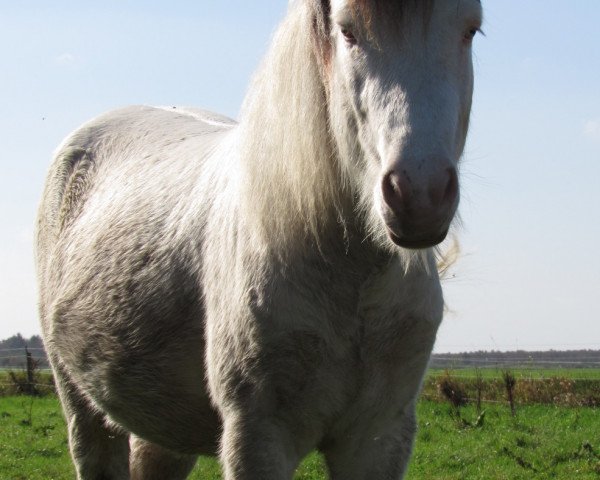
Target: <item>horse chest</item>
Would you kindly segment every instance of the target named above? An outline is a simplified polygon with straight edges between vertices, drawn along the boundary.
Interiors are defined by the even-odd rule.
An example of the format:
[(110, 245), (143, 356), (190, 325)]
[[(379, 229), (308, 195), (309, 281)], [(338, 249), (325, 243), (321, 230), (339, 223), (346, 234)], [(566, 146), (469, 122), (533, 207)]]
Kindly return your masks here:
[(417, 391), (435, 339), (437, 324), (425, 313), (415, 309), (409, 304), (401, 303), (393, 305), (379, 305), (375, 308), (361, 311), (356, 319), (356, 330), (344, 356), (346, 359), (345, 364), (352, 367), (346, 369), (344, 377), (353, 390), (348, 399), (347, 407), (350, 412), (357, 410), (363, 412), (375, 410), (387, 410), (383, 406), (389, 403), (396, 404), (399, 408), (412, 398)]
[(295, 279), (285, 288), (280, 288), (268, 314), (257, 308), (254, 314), (259, 327), (260, 350), (257, 354), (261, 381), (266, 380), (271, 388), (273, 403), (278, 410), (288, 410), (293, 415), (320, 419), (325, 426), (337, 421), (350, 425), (354, 417), (375, 412), (391, 412), (400, 409), (413, 398), (417, 391), (433, 345), (441, 311), (441, 300), (438, 283), (416, 278), (411, 283), (399, 282), (405, 275), (393, 266), (379, 274), (357, 283), (332, 282), (317, 275)]

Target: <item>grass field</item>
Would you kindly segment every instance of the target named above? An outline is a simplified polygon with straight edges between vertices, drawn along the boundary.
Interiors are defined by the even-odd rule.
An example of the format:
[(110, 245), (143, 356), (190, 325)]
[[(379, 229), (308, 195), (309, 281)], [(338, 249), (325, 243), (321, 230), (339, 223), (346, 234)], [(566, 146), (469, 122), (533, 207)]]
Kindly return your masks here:
[[(438, 402), (421, 401), (418, 407), (419, 429), (415, 451), (407, 478), (411, 480), (478, 480), (555, 479), (600, 480), (600, 410), (593, 408), (572, 408), (538, 405), (519, 406), (515, 419), (511, 417), (509, 409), (503, 405), (486, 405), (484, 418), (478, 422), (474, 407), (468, 406), (462, 409), (460, 419), (453, 415), (449, 406)], [(74, 478), (74, 471), (69, 458), (65, 426), (56, 396), (37, 398), (15, 396), (0, 398), (0, 480), (58, 480)], [(308, 457), (297, 470), (296, 479), (313, 480), (327, 478), (321, 457), (315, 454)], [(191, 478), (198, 480), (221, 479), (218, 463), (213, 459), (200, 459)]]

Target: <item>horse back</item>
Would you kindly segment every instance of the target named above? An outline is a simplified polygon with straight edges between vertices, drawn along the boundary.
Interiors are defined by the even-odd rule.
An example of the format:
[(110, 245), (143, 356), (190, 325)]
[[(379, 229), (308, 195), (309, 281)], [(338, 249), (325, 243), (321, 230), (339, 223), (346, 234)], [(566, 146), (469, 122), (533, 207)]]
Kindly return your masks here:
[[(129, 167), (134, 170), (160, 158), (171, 170), (177, 167), (177, 161), (201, 160), (202, 147), (194, 159), (194, 150), (188, 146), (200, 137), (216, 136), (235, 125), (234, 121), (214, 113), (192, 108), (160, 108), (141, 106), (131, 106), (105, 114), (88, 122), (69, 135), (58, 148), (48, 174), (38, 218), (41, 233), (52, 233), (57, 236), (65, 225), (76, 216), (87, 197), (97, 172), (104, 166), (109, 172), (116, 173)], [(143, 178), (143, 167), (133, 178)], [(164, 179), (168, 184), (168, 175)]]

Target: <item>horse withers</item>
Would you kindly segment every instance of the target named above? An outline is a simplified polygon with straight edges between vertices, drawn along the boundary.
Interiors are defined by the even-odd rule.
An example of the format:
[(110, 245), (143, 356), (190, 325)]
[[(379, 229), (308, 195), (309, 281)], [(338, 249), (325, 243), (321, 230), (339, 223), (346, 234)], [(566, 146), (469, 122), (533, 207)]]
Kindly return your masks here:
[(294, 0), (244, 101), (240, 122), (194, 108), (129, 107), (98, 117), (71, 134), (59, 148), (49, 173), (38, 217), (37, 256), (43, 334), (68, 425), (70, 448), (79, 479), (184, 479), (200, 455), (220, 455), (226, 479), (290, 479), (302, 457), (315, 448), (324, 454), (331, 479), (402, 479), (411, 452), (415, 430), (415, 404), (444, 307), (433, 248), (446, 237), (459, 202), (458, 162), (465, 145), (473, 85), (471, 43), (481, 24), (481, 4), (476, 0)]

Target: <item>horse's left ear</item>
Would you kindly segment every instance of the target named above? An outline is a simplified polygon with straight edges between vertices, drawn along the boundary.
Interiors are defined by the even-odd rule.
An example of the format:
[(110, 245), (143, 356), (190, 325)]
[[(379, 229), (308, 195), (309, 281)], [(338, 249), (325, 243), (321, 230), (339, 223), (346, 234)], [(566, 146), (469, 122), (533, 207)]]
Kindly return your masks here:
[(329, 68), (332, 53), (331, 36), (331, 7), (330, 0), (309, 0), (311, 8), (313, 36), (313, 42), (315, 55), (323, 73), (327, 75)]

